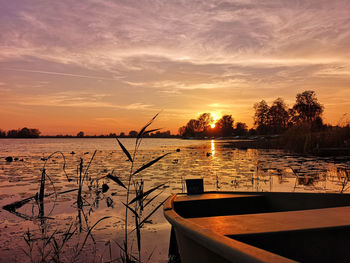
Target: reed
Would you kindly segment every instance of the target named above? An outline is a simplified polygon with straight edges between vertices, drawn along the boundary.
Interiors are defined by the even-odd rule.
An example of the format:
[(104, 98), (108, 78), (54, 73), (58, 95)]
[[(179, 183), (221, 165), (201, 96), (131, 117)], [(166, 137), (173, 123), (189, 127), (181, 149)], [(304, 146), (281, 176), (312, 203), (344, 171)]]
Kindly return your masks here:
[[(138, 168), (135, 168), (135, 164), (138, 151), (144, 136), (160, 129), (148, 129), (158, 115), (157, 113), (139, 132), (136, 138), (133, 152), (131, 154), (117, 137), (116, 139), (120, 147), (127, 158), (130, 162), (130, 168), (126, 185), (116, 176), (109, 174), (107, 177), (112, 180), (120, 186), (126, 189), (126, 201), (122, 203), (125, 207), (124, 230), (124, 240), (123, 245), (118, 244), (122, 252), (121, 259), (124, 262), (142, 262), (141, 253), (141, 229), (149, 219), (163, 204), (166, 200), (161, 202), (145, 216), (143, 216), (144, 209), (156, 199), (161, 193), (159, 193), (148, 200), (147, 199), (152, 193), (165, 185), (165, 184), (158, 185), (148, 190), (144, 191), (144, 184), (141, 176), (141, 172), (158, 162), (170, 153), (166, 153), (152, 160)], [(136, 232), (137, 252), (137, 256), (134, 255), (129, 241), (131, 232)], [(128, 230), (128, 223), (130, 220), (130, 215), (130, 211), (134, 219), (134, 228), (130, 233)], [(132, 198), (132, 193), (135, 192), (134, 198)], [(132, 191), (132, 187), (134, 187), (134, 191)], [(135, 176), (140, 175), (139, 178)]]

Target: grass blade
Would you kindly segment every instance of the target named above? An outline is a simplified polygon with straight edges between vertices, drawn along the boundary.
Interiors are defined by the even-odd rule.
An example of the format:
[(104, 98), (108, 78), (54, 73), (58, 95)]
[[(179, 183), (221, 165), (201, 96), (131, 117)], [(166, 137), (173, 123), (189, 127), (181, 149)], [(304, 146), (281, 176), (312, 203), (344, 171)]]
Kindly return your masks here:
[(154, 191), (162, 186), (166, 185), (164, 184), (166, 183), (162, 184), (161, 184), (145, 192), (140, 194), (141, 195), (138, 195), (133, 199), (130, 201), (128, 205), (129, 205), (137, 201), (138, 200), (142, 199), (142, 198), (147, 196)]
[(135, 217), (139, 217), (138, 213), (132, 208), (128, 205), (122, 202), (122, 204), (128, 208), (135, 216)]
[(100, 219), (89, 229), (87, 234), (86, 235), (82, 245), (78, 253), (77, 254), (78, 256), (84, 247), (87, 240), (91, 233), (91, 232), (96, 225), (102, 221), (106, 219), (110, 218), (110, 216), (105, 216), (107, 217), (104, 217)]
[(85, 171), (83, 176), (82, 183), (84, 181), (85, 177), (86, 177), (91, 164), (96, 154), (97, 150), (95, 150), (91, 158)]
[(144, 165), (132, 174), (134, 175), (140, 172), (149, 167), (163, 158), (167, 155), (171, 153), (167, 153), (159, 157)]
[(144, 136), (144, 133), (147, 127), (151, 125), (154, 120), (159, 114), (158, 112), (145, 126), (141, 129), (137, 136), (137, 138), (140, 138), (143, 134)]
[(130, 154), (126, 148), (124, 146), (119, 140), (117, 137), (116, 139), (118, 142), (121, 148), (127, 157), (130, 161), (131, 162), (133, 162), (132, 158)]
[(117, 176), (113, 176), (112, 174), (107, 174), (107, 175), (106, 177), (112, 180), (122, 187), (126, 189), (128, 188), (121, 182)]
[(143, 208), (146, 208), (148, 205), (149, 204), (156, 198), (161, 194), (165, 191), (164, 190), (160, 192), (149, 200), (147, 201)]
[(154, 210), (139, 223), (140, 227), (142, 227), (145, 222), (161, 207), (165, 202), (168, 198), (167, 198), (159, 204)]

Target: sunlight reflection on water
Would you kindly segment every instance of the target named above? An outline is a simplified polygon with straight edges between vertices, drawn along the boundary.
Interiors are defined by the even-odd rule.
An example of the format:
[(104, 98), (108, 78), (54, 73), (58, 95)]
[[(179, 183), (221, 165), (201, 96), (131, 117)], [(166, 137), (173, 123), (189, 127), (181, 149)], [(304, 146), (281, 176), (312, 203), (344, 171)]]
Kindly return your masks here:
[(211, 153), (213, 157), (215, 154), (215, 140), (211, 140)]

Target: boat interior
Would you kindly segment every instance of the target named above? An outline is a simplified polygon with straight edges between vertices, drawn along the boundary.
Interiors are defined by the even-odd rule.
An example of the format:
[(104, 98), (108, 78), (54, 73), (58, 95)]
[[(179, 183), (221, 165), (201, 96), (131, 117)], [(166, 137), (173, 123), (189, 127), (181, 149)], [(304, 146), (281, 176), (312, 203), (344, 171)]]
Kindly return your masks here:
[(293, 261), (306, 262), (348, 262), (350, 246), (350, 195), (344, 194), (306, 193), (275, 193), (237, 192), (233, 193), (213, 192), (208, 192), (201, 194), (193, 195), (177, 194), (172, 202), (173, 210), (193, 226), (208, 230), (217, 234), (272, 253)]

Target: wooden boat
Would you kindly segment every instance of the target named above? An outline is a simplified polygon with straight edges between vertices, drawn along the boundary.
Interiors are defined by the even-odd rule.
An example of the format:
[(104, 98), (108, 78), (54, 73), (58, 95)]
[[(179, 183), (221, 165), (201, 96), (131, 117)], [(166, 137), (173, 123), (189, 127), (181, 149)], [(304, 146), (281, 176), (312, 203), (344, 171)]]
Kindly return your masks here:
[(179, 194), (171, 196), (164, 205), (164, 214), (166, 218), (172, 225), (172, 239), (176, 239), (176, 243), (171, 244), (170, 250), (178, 250), (182, 263), (195, 262), (289, 262), (350, 262), (350, 195), (346, 194), (312, 193), (286, 193), (266, 192), (262, 193), (252, 192), (207, 192), (195, 195)]

